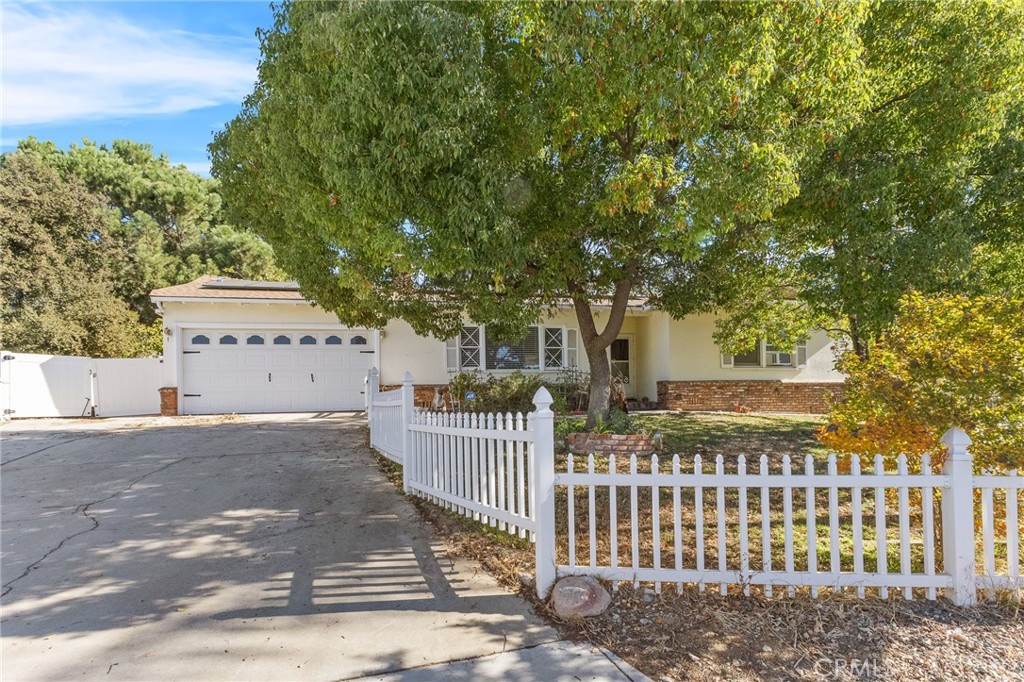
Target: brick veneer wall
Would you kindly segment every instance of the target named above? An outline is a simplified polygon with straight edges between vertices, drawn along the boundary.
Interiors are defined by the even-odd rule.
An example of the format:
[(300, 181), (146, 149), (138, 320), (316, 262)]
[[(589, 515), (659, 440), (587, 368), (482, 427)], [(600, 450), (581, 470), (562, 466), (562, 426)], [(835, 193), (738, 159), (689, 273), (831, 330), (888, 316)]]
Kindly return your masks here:
[(581, 432), (567, 434), (567, 443), (569, 451), (576, 454), (588, 454), (592, 453), (624, 455), (636, 454), (641, 455), (652, 455), (655, 450), (652, 436), (641, 434), (631, 435), (609, 434), (601, 434)]
[[(414, 405), (417, 407), (432, 407), (435, 394), (435, 389), (442, 389), (442, 394), (447, 398), (447, 384), (422, 384), (420, 385), (414, 385)], [(401, 384), (396, 384), (392, 385), (381, 385), (378, 390), (385, 391), (397, 389), (401, 388)]]
[(690, 411), (743, 411), (813, 413), (817, 414), (826, 412), (831, 404), (842, 399), (844, 384), (840, 382), (795, 383), (772, 380), (744, 380), (724, 381), (657, 381), (659, 409)]
[(159, 389), (160, 399), (160, 412), (161, 416), (176, 416), (178, 412), (177, 387), (163, 387)]

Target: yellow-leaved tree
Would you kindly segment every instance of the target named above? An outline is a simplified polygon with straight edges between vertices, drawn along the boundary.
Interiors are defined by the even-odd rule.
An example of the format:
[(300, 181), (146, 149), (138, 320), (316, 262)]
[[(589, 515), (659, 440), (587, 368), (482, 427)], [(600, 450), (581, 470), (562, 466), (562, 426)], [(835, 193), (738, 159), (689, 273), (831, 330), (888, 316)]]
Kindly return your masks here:
[(926, 296), (912, 292), (902, 298), (899, 314), (889, 329), (872, 344), (866, 360), (849, 351), (842, 356), (838, 365), (847, 375), (845, 400), (831, 409), (829, 425), (821, 430), (818, 438), (829, 447), (843, 453), (866, 455), (882, 454), (890, 462), (900, 454), (934, 453), (938, 465), (944, 453), (939, 440), (948, 427), (959, 426), (973, 439), (974, 470), (1024, 468), (1024, 299), (995, 295), (969, 297), (958, 295)]

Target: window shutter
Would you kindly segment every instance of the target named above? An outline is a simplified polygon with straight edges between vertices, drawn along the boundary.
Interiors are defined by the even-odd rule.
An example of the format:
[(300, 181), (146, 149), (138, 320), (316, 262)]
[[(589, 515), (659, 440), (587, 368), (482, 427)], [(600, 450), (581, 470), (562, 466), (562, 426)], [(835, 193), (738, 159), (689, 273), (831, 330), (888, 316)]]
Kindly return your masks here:
[(446, 339), (446, 345), (445, 349), (446, 357), (446, 367), (449, 372), (456, 372), (460, 369), (458, 359), (459, 359), (458, 342), (457, 338)]
[(579, 367), (578, 342), (578, 333), (576, 329), (569, 327), (566, 331), (566, 367)]
[(552, 327), (545, 327), (543, 331), (544, 346), (543, 361), (543, 369), (562, 369), (564, 365), (564, 332), (562, 328)]
[(806, 344), (800, 344), (796, 346), (795, 361), (797, 367), (807, 367), (807, 349)]
[(721, 355), (721, 364), (723, 368), (733, 368), (733, 357), (731, 354), (723, 353)]
[(476, 326), (464, 326), (459, 339), (459, 369), (479, 369), (482, 367), (481, 358), (480, 327)]

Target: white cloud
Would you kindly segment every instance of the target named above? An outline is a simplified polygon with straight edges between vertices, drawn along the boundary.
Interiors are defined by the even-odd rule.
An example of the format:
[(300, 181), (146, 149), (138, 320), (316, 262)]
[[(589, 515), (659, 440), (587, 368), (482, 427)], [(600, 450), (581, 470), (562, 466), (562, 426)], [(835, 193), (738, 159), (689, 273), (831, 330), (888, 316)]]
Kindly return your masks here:
[(211, 177), (210, 161), (185, 161), (187, 162), (176, 163), (172, 162), (172, 165), (183, 165), (191, 172), (206, 177)]
[(239, 103), (251, 90), (256, 77), (258, 50), (250, 41), (221, 36), (202, 35), (174, 30), (156, 30), (136, 24), (109, 12), (75, 5), (19, 5), (4, 3), (2, 21), (2, 115), (5, 125), (37, 124), (151, 114), (170, 114), (228, 103)]

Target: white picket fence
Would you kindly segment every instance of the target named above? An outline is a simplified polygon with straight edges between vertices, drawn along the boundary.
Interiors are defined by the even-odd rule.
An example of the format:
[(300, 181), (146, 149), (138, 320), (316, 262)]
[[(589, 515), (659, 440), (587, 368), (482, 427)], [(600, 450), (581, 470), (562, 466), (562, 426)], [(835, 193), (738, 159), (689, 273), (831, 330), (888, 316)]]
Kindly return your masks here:
[(367, 376), (364, 402), (368, 415), (373, 415), (371, 422), (375, 427), (370, 429), (370, 445), (393, 461), (400, 464), (404, 462), (404, 440), (407, 429), (403, 427), (410, 422), (412, 410), (412, 397), (410, 392), (406, 401), (402, 388), (381, 392), (379, 390), (379, 374), (377, 368), (372, 368)]
[[(378, 393), (374, 369), (367, 380), (367, 404), (372, 446), (403, 466), (404, 490), (536, 542), (537, 594), (545, 596), (559, 575), (592, 575), (614, 582), (650, 583), (660, 592), (662, 584), (716, 586), (723, 595), (735, 584), (746, 594), (757, 585), (769, 596), (777, 587), (792, 595), (798, 587), (850, 591), (863, 598), (869, 589), (886, 599), (896, 589), (908, 600), (920, 594), (934, 600), (940, 590), (957, 605), (975, 604), (979, 590), (1023, 589), (1019, 509), (1024, 479), (1015, 472), (974, 476), (967, 434), (954, 427), (943, 438), (948, 453), (941, 472), (933, 472), (926, 456), (913, 464), (900, 456), (896, 471), (886, 471), (880, 456), (869, 464), (853, 458), (848, 471), (840, 472), (834, 455), (823, 466), (808, 455), (798, 472), (788, 456), (774, 462), (765, 454), (751, 472), (743, 456), (732, 463), (719, 456), (710, 467), (698, 456), (685, 463), (675, 455), (666, 469), (656, 456), (643, 461), (631, 456), (623, 471), (615, 457), (588, 456), (581, 472), (570, 455), (563, 471), (556, 471), (550, 394), (542, 388), (534, 398), (536, 411), (525, 416), (425, 412), (414, 409), (412, 377), (407, 374), (400, 390)], [(982, 503), (981, 534), (976, 533), (974, 513), (976, 490)]]

